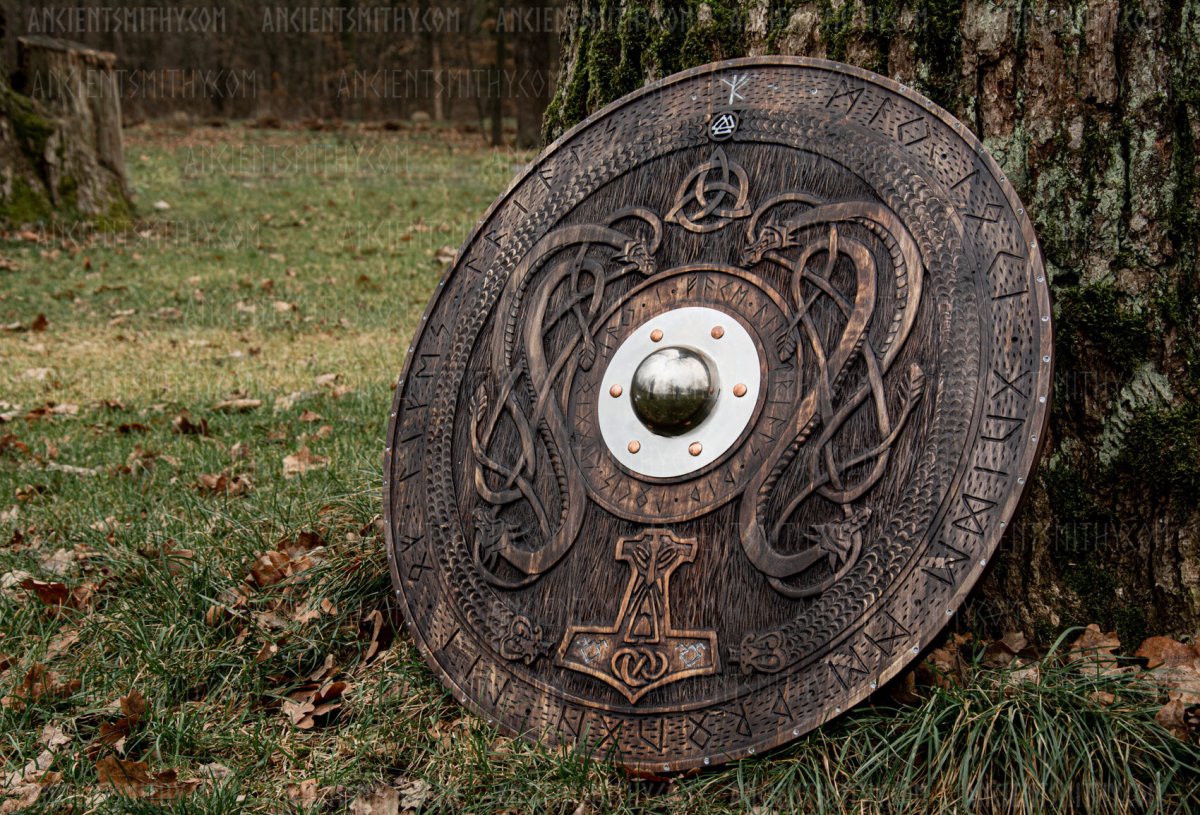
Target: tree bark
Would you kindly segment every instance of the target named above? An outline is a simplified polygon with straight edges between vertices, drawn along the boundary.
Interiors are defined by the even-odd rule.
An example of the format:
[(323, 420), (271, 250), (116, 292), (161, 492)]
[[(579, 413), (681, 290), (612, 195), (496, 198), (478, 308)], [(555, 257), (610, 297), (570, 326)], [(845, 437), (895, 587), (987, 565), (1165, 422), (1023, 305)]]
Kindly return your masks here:
[[(550, 100), (551, 82), (550, 70), (553, 44), (551, 39), (554, 33), (545, 29), (550, 21), (545, 14), (546, 6), (535, 4), (534, 0), (519, 0), (510, 10), (508, 15), (513, 21), (508, 27), (514, 31), (514, 56), (516, 85), (512, 92), (516, 107), (517, 128), (516, 145), (519, 149), (539, 146), (541, 133), (542, 115)], [(525, 14), (529, 10), (533, 11), (532, 17)]]
[(1055, 296), (1056, 376), (1051, 437), (1034, 484), (1000, 556), (970, 605), (976, 622), (991, 629), (1014, 626), (1046, 638), (1066, 626), (1098, 621), (1135, 645), (1147, 633), (1190, 634), (1200, 630), (1200, 206), (1197, 160), (1200, 140), (1200, 0), (1094, 0), (1068, 5), (986, 0), (821, 0), (710, 0), (696, 4), (665, 0), (652, 7), (633, 1), (571, 0), (557, 92), (546, 114), (544, 135), (548, 140), (608, 102), (652, 79), (716, 59), (772, 53), (825, 57), (859, 65), (915, 87), (962, 119), (996, 156), (1035, 219)]
[(5, 157), (0, 184), (0, 216), (11, 222), (45, 219), (52, 210), (64, 217), (123, 218), (129, 215), (131, 197), (125, 174), (121, 133), (120, 94), (113, 72), (116, 56), (58, 40), (37, 37), (19, 39), (18, 66), (19, 93), (5, 85), (0, 90), (0, 149)]

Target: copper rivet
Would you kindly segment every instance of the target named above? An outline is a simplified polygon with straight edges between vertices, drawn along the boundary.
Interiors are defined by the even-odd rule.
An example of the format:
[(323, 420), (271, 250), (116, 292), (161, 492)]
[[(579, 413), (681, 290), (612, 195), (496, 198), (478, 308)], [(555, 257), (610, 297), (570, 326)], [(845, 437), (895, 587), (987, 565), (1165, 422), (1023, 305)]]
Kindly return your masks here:
[(721, 339), (725, 333), (725, 329), (721, 326), (717, 326), (713, 327), (710, 333), (713, 339)]
[(651, 331), (650, 337), (653, 342), (659, 342), (663, 337), (663, 331), (659, 329), (655, 329)]
[(628, 443), (627, 449), (631, 454), (635, 454), (639, 452), (641, 446), (639, 441), (633, 440)]
[(697, 456), (701, 454), (703, 448), (700, 442), (693, 442), (688, 449), (689, 453), (693, 456)]
[(747, 385), (739, 383), (733, 387), (732, 391), (735, 397), (743, 397), (747, 392)]
[(610, 395), (615, 398), (620, 397), (623, 392), (622, 386), (618, 384), (613, 384), (609, 390)]

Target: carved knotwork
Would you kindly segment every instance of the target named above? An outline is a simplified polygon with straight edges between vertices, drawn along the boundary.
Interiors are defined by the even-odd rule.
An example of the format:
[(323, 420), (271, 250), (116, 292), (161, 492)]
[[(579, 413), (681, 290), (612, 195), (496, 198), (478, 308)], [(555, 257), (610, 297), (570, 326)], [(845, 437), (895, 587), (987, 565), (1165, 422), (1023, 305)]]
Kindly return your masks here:
[[(805, 194), (787, 192), (764, 203), (751, 217), (741, 258), (744, 265), (773, 264), (786, 272), (794, 315), (773, 340), (779, 359), (812, 358), (813, 382), (801, 398), (787, 430), (771, 450), (748, 485), (740, 507), (743, 550), (779, 593), (796, 598), (817, 594), (849, 572), (862, 550), (862, 533), (870, 514), (869, 508), (855, 505), (877, 484), (887, 467), (890, 451), (924, 392), (924, 373), (914, 364), (900, 387), (902, 408), (894, 418), (889, 410), (885, 379), (911, 330), (921, 298), (922, 264), (914, 240), (900, 221), (888, 208), (869, 202), (824, 202)], [(785, 555), (775, 545), (791, 517), (815, 493), (841, 507), (843, 519), (814, 526), (806, 535), (811, 546)], [(834, 445), (848, 420), (869, 400), (879, 437), (876, 443), (839, 459)], [(765, 519), (772, 488), (799, 456), (808, 477), (770, 523)], [(831, 302), (842, 319), (836, 341), (830, 344), (812, 314), (819, 300)], [(863, 227), (889, 247), (892, 265), (880, 269), (867, 245), (846, 233), (851, 226)], [(825, 560), (829, 567), (824, 578), (801, 586), (787, 582)], [(839, 288), (834, 272), (845, 261), (852, 268), (852, 285)], [(876, 322), (888, 327), (878, 349), (869, 334)], [(866, 474), (849, 484), (844, 474), (864, 463), (870, 465)], [(769, 213), (798, 209), (802, 211), (769, 221)], [(878, 311), (880, 302), (892, 303), (886, 314)]]
[[(471, 553), (482, 574), (495, 586), (509, 590), (528, 585), (554, 566), (571, 547), (582, 524), (585, 496), (577, 463), (569, 451), (565, 420), (566, 394), (557, 386), (572, 367), (589, 370), (597, 355), (591, 324), (606, 304), (606, 290), (628, 274), (649, 275), (655, 271), (654, 255), (661, 240), (661, 221), (653, 212), (637, 207), (616, 211), (606, 223), (564, 227), (548, 234), (531, 249), (509, 278), (497, 307), (499, 319), (491, 340), (491, 377), (476, 389), (469, 415), (474, 488), (482, 502)], [(514, 455), (506, 458), (493, 450), (493, 441), (502, 421), (514, 431), (518, 442)], [(557, 495), (545, 496), (536, 486), (540, 460), (549, 463)], [(505, 509), (520, 503), (533, 515), (534, 522), (526, 528), (505, 520)], [(568, 340), (559, 347), (547, 348), (546, 337), (563, 322), (571, 326)], [(644, 237), (614, 227), (623, 222), (643, 225)], [(517, 389), (526, 388), (532, 404), (519, 400)], [(511, 576), (500, 573), (502, 560)]]

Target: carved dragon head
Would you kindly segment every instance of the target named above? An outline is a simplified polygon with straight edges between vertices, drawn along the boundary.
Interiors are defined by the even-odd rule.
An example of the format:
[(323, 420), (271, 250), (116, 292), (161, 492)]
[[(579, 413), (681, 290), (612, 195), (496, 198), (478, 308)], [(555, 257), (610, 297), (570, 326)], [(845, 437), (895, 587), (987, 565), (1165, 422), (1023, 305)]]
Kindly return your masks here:
[(649, 248), (645, 243), (639, 240), (631, 240), (625, 243), (621, 251), (613, 258), (628, 269), (635, 269), (644, 276), (649, 276), (655, 273), (656, 265)]
[(770, 223), (762, 226), (757, 236), (747, 245), (743, 248), (739, 258), (739, 265), (745, 268), (752, 266), (761, 261), (767, 252), (779, 249), (785, 248), (789, 245), (787, 232), (785, 228)]

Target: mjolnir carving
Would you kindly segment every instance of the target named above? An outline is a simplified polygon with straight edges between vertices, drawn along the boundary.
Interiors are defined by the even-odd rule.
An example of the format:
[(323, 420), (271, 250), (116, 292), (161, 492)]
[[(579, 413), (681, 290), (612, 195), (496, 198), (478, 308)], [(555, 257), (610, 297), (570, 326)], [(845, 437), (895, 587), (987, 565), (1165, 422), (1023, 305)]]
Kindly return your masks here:
[(602, 752), (631, 767), (658, 772), (707, 766), (779, 745), (848, 709), (898, 672), (937, 635), (983, 571), (1014, 512), (1045, 431), (1051, 370), (1049, 294), (1031, 223), (998, 166), (961, 124), (916, 93), (859, 69), (820, 60), (767, 57), (705, 66), (634, 93), (572, 130), (538, 157), (484, 217), (437, 288), (397, 389), (385, 459), (385, 506), (393, 581), (415, 638), (431, 666), (462, 702), (511, 732)]

